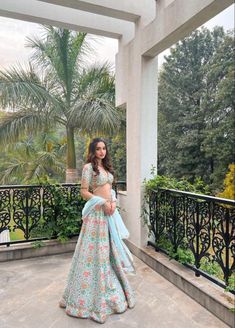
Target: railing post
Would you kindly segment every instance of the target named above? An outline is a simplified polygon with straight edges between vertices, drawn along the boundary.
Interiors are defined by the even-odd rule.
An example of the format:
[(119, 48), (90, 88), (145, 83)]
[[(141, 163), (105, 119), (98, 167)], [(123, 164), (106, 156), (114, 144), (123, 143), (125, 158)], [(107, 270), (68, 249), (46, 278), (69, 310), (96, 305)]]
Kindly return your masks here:
[(196, 202), (196, 224), (195, 228), (196, 236), (196, 246), (195, 263), (195, 268), (196, 266), (195, 273), (195, 274), (198, 278), (200, 275), (200, 274), (198, 270), (196, 270), (200, 268), (199, 251), (200, 253), (199, 246), (200, 248), (199, 237), (200, 230), (199, 217), (199, 205), (197, 199)]
[(178, 248), (176, 240), (177, 240), (177, 233), (176, 229), (177, 221), (177, 196), (174, 196), (173, 205), (173, 250), (176, 255), (177, 251), (177, 247)]
[(29, 203), (29, 194), (28, 189), (27, 187), (25, 191), (26, 201), (26, 206), (25, 211), (26, 219), (26, 223), (25, 238), (27, 241), (29, 238), (29, 207), (28, 209)]
[[(158, 206), (160, 206), (160, 202), (157, 201), (157, 197), (154, 199), (156, 199), (155, 202), (155, 233), (156, 231), (155, 236), (155, 251), (158, 252), (159, 250), (157, 246), (157, 243), (159, 239), (159, 229), (158, 214)], [(152, 196), (153, 198), (153, 193)]]
[(224, 237), (225, 247), (225, 265), (224, 278), (226, 285), (228, 285), (229, 273), (229, 248), (230, 242), (229, 225), (229, 218), (230, 220), (229, 214), (229, 210), (230, 209), (226, 208), (225, 217), (225, 233)]
[(54, 206), (54, 227), (53, 231), (52, 238), (56, 238), (57, 236), (57, 231), (55, 230), (57, 219), (58, 214), (59, 216), (58, 205), (56, 203), (56, 198), (55, 200), (56, 194), (55, 196), (56, 192), (53, 196)]

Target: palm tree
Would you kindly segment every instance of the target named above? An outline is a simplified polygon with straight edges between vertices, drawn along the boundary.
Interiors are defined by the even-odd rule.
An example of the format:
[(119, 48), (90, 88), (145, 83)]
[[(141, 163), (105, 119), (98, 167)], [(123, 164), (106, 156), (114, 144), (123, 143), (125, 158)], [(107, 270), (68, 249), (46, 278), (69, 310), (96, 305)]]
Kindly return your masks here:
[(119, 114), (114, 104), (114, 77), (110, 73), (108, 64), (88, 66), (85, 61), (91, 49), (86, 39), (86, 33), (80, 33), (48, 26), (43, 28), (45, 33), (42, 38), (27, 38), (27, 46), (33, 48), (33, 55), (26, 69), (18, 65), (5, 71), (0, 71), (0, 107), (7, 109), (6, 115), (0, 119), (0, 141), (5, 142), (18, 140), (20, 136), (30, 133), (37, 133), (46, 128), (54, 128), (59, 125), (64, 127), (67, 137), (66, 182), (75, 182), (77, 178), (74, 134), (76, 130), (87, 134), (102, 133), (110, 134), (117, 131), (120, 124)]
[(44, 131), (35, 138), (31, 134), (22, 140), (17, 142), (12, 145), (8, 145), (5, 150), (2, 149), (0, 156), (0, 184), (11, 184), (38, 183), (46, 178), (50, 178), (53, 177), (53, 181), (59, 182), (63, 182), (65, 166), (65, 154), (67, 146), (64, 139), (49, 131)]

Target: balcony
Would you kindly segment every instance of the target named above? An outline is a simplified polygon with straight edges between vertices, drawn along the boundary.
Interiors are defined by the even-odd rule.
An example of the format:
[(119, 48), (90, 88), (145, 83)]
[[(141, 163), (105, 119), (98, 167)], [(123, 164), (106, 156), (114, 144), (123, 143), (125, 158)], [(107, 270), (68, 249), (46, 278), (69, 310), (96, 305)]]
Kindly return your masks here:
[[(223, 292), (223, 288), (216, 285), (203, 276), (197, 277), (191, 269), (182, 265), (149, 246), (140, 248), (144, 238), (142, 223), (139, 219), (142, 204), (141, 191), (143, 178), (149, 178), (150, 167), (157, 162), (157, 148), (153, 146), (157, 139), (157, 107), (158, 101), (156, 81), (158, 68), (157, 55), (183, 38), (189, 33), (233, 3), (232, 0), (221, 1), (215, 0), (186, 1), (176, 0), (157, 1), (153, 0), (143, 1), (130, 0), (120, 1), (89, 0), (83, 1), (39, 0), (1, 1), (0, 8), (0, 15), (65, 28), (116, 38), (119, 44), (119, 50), (116, 59), (116, 105), (127, 109), (127, 165), (128, 169), (127, 176), (128, 192), (124, 201), (133, 243), (129, 242), (129, 246), (136, 256), (137, 276), (129, 276), (137, 294), (137, 304), (135, 308), (121, 315), (112, 315), (105, 326), (128, 327), (159, 327), (163, 328), (204, 327), (228, 327), (205, 309), (207, 308), (232, 327), (234, 323), (234, 318), (230, 308), (234, 307), (234, 299), (232, 294)], [(12, 259), (0, 263), (0, 294), (2, 301), (0, 312), (0, 324), (2, 328), (25, 327), (74, 327), (80, 324), (90, 327), (98, 325), (90, 321), (75, 319), (67, 316), (57, 305), (62, 292), (75, 244), (74, 239), (65, 245), (52, 241), (45, 241), (49, 235), (53, 238), (59, 237), (64, 238), (59, 229), (66, 217), (66, 205), (62, 211), (59, 202), (55, 202), (50, 190), (41, 186), (18, 186), (18, 188), (3, 186), (0, 190), (0, 232), (8, 238), (0, 244), (0, 259)], [(173, 196), (163, 198), (169, 212), (157, 201), (158, 195), (154, 195), (150, 218), (154, 233), (150, 241), (160, 251), (159, 236), (169, 236), (169, 242), (174, 254), (182, 245), (181, 237), (189, 237), (188, 245), (193, 253), (194, 262), (193, 267), (197, 275), (201, 274), (200, 259), (207, 256), (207, 248), (212, 251), (210, 255), (220, 266), (224, 274), (222, 284), (227, 284), (233, 268), (233, 257), (227, 254), (234, 253), (233, 238), (229, 214), (225, 220), (228, 224), (215, 228), (216, 222), (211, 215), (211, 202), (199, 200), (191, 218), (183, 207), (186, 203)], [(71, 207), (78, 211), (78, 188), (72, 185), (65, 187), (65, 194)], [(219, 248), (214, 252), (212, 240), (216, 240), (215, 235), (218, 228), (223, 233), (221, 245), (225, 243), (225, 251), (219, 264)], [(78, 234), (77, 229), (65, 230), (70, 236)], [(200, 235), (201, 231), (206, 236), (200, 249)], [(201, 202), (205, 204), (206, 216), (200, 209)], [(206, 225), (202, 227), (200, 217), (206, 220)], [(34, 249), (35, 244), (39, 246), (43, 242), (42, 247)], [(51, 255), (56, 252), (61, 254)]]
[[(204, 220), (211, 211), (205, 212), (205, 206), (210, 209), (214, 206), (218, 206), (219, 200), (206, 199), (209, 196), (197, 196), (205, 199), (197, 199), (196, 195), (168, 190), (163, 190), (159, 193), (152, 193), (150, 201), (150, 220), (153, 229), (155, 240), (151, 242), (158, 252), (150, 245), (140, 249), (131, 242), (127, 241), (132, 252), (136, 255), (135, 262), (138, 274), (128, 277), (137, 293), (137, 304), (135, 308), (121, 315), (112, 315), (106, 323), (107, 327), (112, 325), (119, 327), (153, 327), (153, 321), (159, 327), (227, 327), (226, 322), (232, 327), (233, 323), (233, 314), (229, 309), (234, 307), (234, 294), (222, 290), (223, 282), (218, 286), (210, 281), (214, 279), (194, 265), (185, 267), (158, 250), (157, 245), (160, 237), (165, 233), (169, 238), (176, 251), (185, 237), (201, 236), (202, 231), (207, 231), (210, 237), (204, 239), (210, 240), (209, 249), (213, 243), (213, 216), (206, 224), (197, 225), (198, 233), (187, 234), (189, 227), (192, 231), (192, 213), (198, 213), (195, 217), (199, 218), (204, 213)], [(0, 322), (2, 328), (25, 327), (45, 327), (45, 321), (47, 327), (75, 327), (81, 319), (72, 318), (67, 316), (62, 309), (57, 306), (64, 287), (77, 237), (76, 230), (72, 238), (66, 243), (50, 240), (42, 234), (50, 228), (50, 233), (54, 239), (58, 236), (58, 226), (66, 218), (66, 214), (59, 205), (64, 202), (58, 197), (58, 189), (54, 189), (50, 186), (0, 186), (0, 228), (2, 232), (8, 230), (9, 234), (15, 240), (1, 241), (0, 246), (0, 267), (1, 297), (5, 301), (1, 308)], [(74, 206), (78, 214), (83, 204), (79, 196), (79, 185), (73, 184), (60, 186), (63, 197), (68, 206)], [(223, 219), (227, 228), (225, 232), (226, 252), (230, 256), (233, 249), (231, 244), (234, 232), (232, 228), (234, 204), (230, 203), (230, 207), (222, 206), (227, 221)], [(224, 272), (229, 273), (225, 278), (225, 285), (232, 272), (232, 263), (233, 257), (227, 262), (223, 262)], [(199, 207), (195, 206), (188, 207), (185, 202), (190, 200), (204, 207), (204, 211), (199, 211)], [(207, 250), (204, 246), (203, 253), (195, 253), (195, 258), (207, 256)], [(96, 324), (89, 320), (83, 320), (84, 327), (91, 327)], [(192, 240), (188, 247), (194, 249), (196, 243)], [(17, 235), (22, 236), (22, 240), (16, 240)], [(198, 212), (192, 211), (198, 207)], [(200, 243), (196, 249), (201, 249)], [(215, 314), (210, 313), (207, 308)]]

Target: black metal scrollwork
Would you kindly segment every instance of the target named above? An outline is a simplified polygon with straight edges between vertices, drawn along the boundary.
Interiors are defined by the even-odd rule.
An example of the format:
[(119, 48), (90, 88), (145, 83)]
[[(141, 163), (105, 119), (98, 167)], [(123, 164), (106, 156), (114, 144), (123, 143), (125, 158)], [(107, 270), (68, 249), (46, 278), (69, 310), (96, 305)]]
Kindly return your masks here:
[(2, 189), (4, 190), (0, 190), (0, 211), (1, 215), (0, 226), (0, 233), (7, 229), (9, 229), (9, 225), (11, 220), (11, 213), (10, 209), (11, 205), (11, 197), (10, 190), (8, 189)]
[[(187, 247), (192, 253), (194, 260), (194, 269), (197, 275), (202, 274), (201, 265), (206, 261), (211, 264), (217, 263), (222, 271), (225, 284), (228, 284), (229, 277), (234, 273), (235, 267), (235, 202), (231, 200), (227, 200), (219, 198), (179, 191), (175, 190), (160, 189), (156, 191), (152, 191), (149, 195), (149, 212), (150, 228), (155, 239), (155, 247), (169, 253), (165, 248), (169, 242), (175, 254), (179, 247)], [(160, 241), (163, 236), (167, 242), (162, 244)], [(218, 283), (216, 279), (211, 278), (214, 282)], [(158, 248), (159, 242), (161, 246)]]
[[(43, 227), (50, 226), (51, 222), (55, 220), (54, 224), (56, 225), (56, 220), (58, 217), (62, 218), (68, 215), (68, 214), (62, 211), (60, 206), (58, 206), (58, 199), (54, 200), (57, 196), (55, 186), (51, 185), (37, 186), (28, 185), (26, 186), (0, 186), (0, 233), (8, 229), (10, 233), (16, 231), (22, 231), (23, 239), (14, 241), (4, 242), (0, 241), (0, 245), (8, 244), (19, 242), (23, 242), (40, 239), (46, 239), (47, 237), (41, 237)], [(72, 205), (76, 208), (81, 211), (81, 206), (85, 203), (79, 199), (80, 184), (65, 185), (59, 185), (56, 187), (61, 188), (61, 196), (65, 202)], [(39, 233), (40, 238), (37, 237)], [(56, 231), (54, 235), (56, 236)]]
[(214, 257), (215, 261), (219, 264), (223, 272), (225, 282), (227, 283), (229, 277), (235, 269), (235, 208), (230, 207), (215, 203), (213, 207), (212, 233), (212, 245), (214, 253)]
[(209, 255), (208, 250), (210, 246), (211, 240), (210, 233), (211, 235), (210, 209), (210, 203), (193, 198), (188, 198), (187, 201), (186, 229), (186, 234), (189, 247), (193, 254), (195, 259), (195, 267), (198, 269), (200, 266), (200, 262), (203, 257), (208, 257)]

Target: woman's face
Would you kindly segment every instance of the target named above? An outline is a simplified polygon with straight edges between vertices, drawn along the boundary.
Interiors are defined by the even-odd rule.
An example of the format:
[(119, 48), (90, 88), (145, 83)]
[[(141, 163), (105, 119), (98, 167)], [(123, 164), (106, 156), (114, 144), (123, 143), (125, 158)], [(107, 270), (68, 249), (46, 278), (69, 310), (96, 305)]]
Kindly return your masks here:
[(105, 158), (106, 154), (106, 147), (104, 143), (105, 142), (98, 142), (96, 146), (95, 153), (96, 158), (101, 160)]

